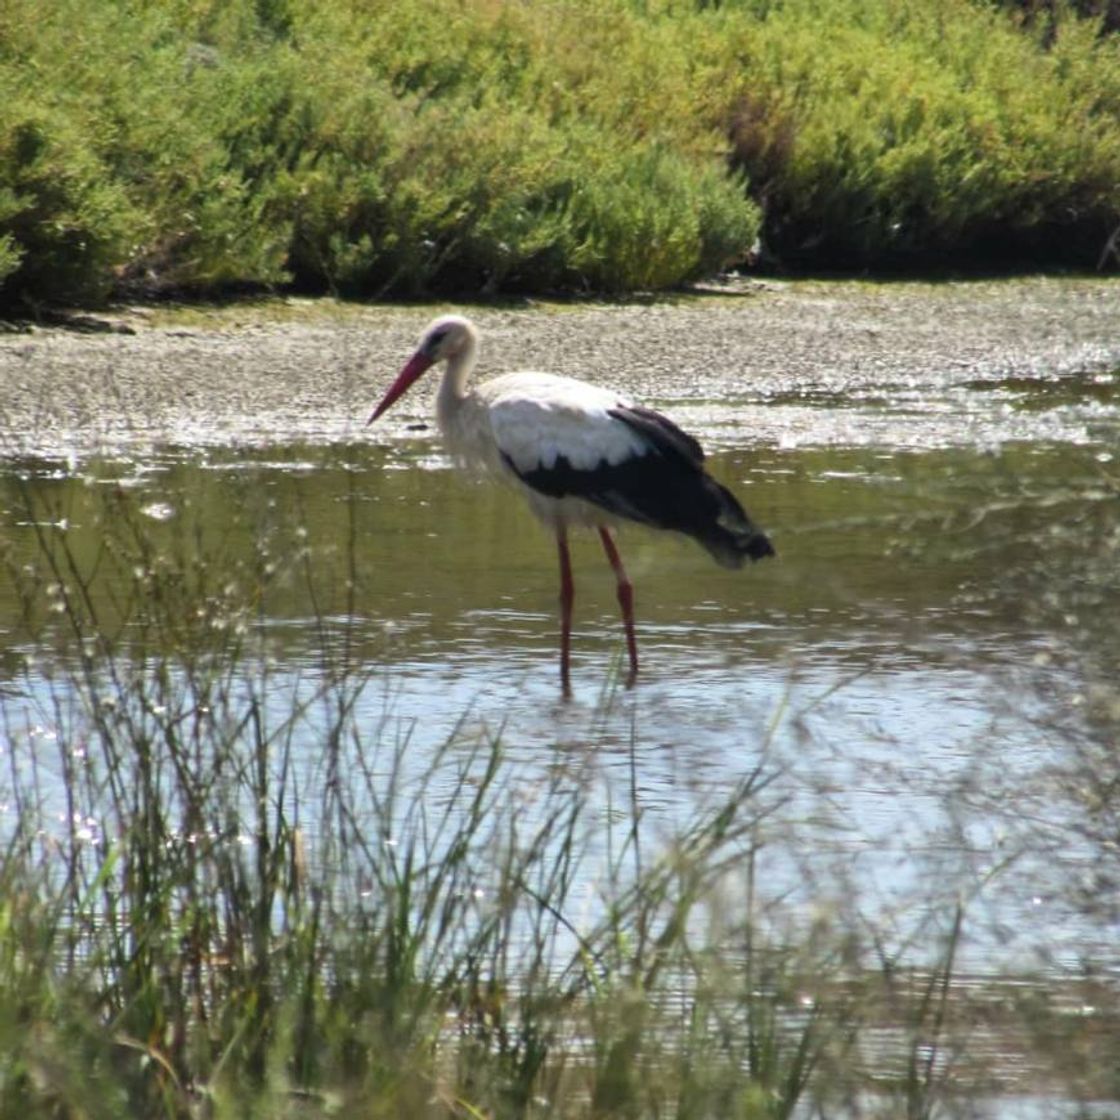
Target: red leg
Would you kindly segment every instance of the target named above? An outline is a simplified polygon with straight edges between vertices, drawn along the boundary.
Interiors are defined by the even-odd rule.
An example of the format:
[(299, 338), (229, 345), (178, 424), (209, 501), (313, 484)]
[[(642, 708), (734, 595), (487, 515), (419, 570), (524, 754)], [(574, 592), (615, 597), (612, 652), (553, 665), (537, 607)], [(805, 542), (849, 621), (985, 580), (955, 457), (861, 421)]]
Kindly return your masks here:
[(617, 595), (624, 625), (630, 664), (630, 674), (628, 683), (633, 683), (638, 671), (638, 660), (633, 611), (633, 589), (624, 569), (619, 552), (608, 530), (600, 525), (599, 533), (605, 552), (615, 574), (617, 582)]
[(562, 689), (565, 696), (570, 695), (570, 645), (574, 591), (574, 585), (571, 568), (571, 562), (566, 530), (564, 526), (558, 526), (556, 531), (560, 565), (561, 649), (561, 675)]

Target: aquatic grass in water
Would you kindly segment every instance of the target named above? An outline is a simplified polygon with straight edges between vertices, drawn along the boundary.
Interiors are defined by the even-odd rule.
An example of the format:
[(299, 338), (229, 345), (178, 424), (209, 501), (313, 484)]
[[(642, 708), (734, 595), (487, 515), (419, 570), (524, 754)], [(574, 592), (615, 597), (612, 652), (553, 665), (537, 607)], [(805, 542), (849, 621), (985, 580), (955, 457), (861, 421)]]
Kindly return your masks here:
[[(759, 728), (747, 771), (660, 835), (646, 817), (634, 724), (626, 779), (602, 792), (593, 753), (613, 696), (609, 685), (589, 719), (588, 754), (515, 766), (503, 731), (455, 729), (436, 749), (420, 751), (387, 700), (378, 719), (369, 693), (392, 695), (388, 671), (350, 631), (356, 610), (317, 615), (317, 655), (295, 671), (278, 663), (264, 608), (285, 584), (301, 583), (311, 603), (337, 599), (307, 533), (250, 504), (253, 546), (247, 553), (185, 501), (169, 520), (150, 516), (150, 496), (106, 481), (96, 484), (94, 547), (77, 547), (69, 510), (27, 482), (18, 489), (27, 547), (8, 546), (8, 573), (22, 600), (22, 632), (6, 664), (0, 894), (0, 1113), (36, 1116), (617, 1116), (762, 1117), (952, 1113), (955, 1096), (982, 1077), (960, 1068), (971, 1008), (954, 966), (966, 910), (959, 908), (930, 933), (925, 973), (903, 965), (888, 936), (823, 907), (807, 921), (765, 887), (770, 851), (781, 840), (779, 763)], [(1040, 1046), (1055, 1035), (1038, 1006), (1031, 1011)], [(354, 586), (356, 530), (346, 537)]]
[[(358, 701), (378, 672), (350, 660), (345, 632), (324, 635), (322, 662), (296, 679), (273, 672), (266, 629), (254, 625), (254, 611), (275, 579), (315, 577), (304, 542), (261, 536), (254, 566), (229, 565), (220, 545), (189, 524), (169, 536), (126, 489), (105, 488), (101, 547), (93, 558), (74, 554), (64, 514), (23, 487), (24, 516), (38, 551), (9, 572), (24, 596), (25, 648), (50, 687), (16, 685), (3, 713), (8, 762), (0, 962), (1, 1109), (34, 1115), (279, 1114), (298, 1108), (334, 1112), (339, 1102), (390, 1114), (564, 1114), (594, 1100), (599, 1112), (642, 1107), (656, 1069), (657, 1097), (670, 1092), (664, 1060), (681, 1028), (674, 1018), (698, 984), (697, 921), (750, 845), (766, 811), (767, 774), (757, 769), (659, 851), (645, 851), (636, 794), (622, 813), (589, 820), (584, 786), (564, 770), (530, 783), (504, 764), (501, 735), (451, 739), (419, 764), (389, 720), (372, 728), (357, 721)], [(109, 568), (115, 593), (107, 600), (90, 590)]]

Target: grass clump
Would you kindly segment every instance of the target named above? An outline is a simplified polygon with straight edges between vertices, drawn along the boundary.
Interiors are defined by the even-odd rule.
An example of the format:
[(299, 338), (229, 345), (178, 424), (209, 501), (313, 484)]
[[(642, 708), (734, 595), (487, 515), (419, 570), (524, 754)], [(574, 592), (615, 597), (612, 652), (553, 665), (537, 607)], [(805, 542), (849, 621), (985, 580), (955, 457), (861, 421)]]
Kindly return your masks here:
[[(101, 503), (82, 504), (94, 549), (74, 547), (67, 510), (31, 481), (16, 487), (23, 544), (7, 543), (7, 571), (22, 600), (22, 625), (0, 725), (6, 766), (0, 794), (0, 1113), (28, 1117), (128, 1116), (711, 1117), (768, 1120), (849, 1105), (869, 1093), (908, 1100), (909, 1115), (928, 1115), (946, 1091), (926, 1047), (950, 1050), (956, 1014), (953, 957), (962, 915), (947, 934), (943, 965), (914, 981), (914, 1007), (900, 997), (914, 970), (891, 957), (880, 970), (845, 920), (820, 909), (807, 928), (763, 890), (783, 799), (767, 756), (653, 842), (634, 757), (619, 789), (595, 765), (514, 764), (499, 735), (456, 733), (439, 746), (419, 745), (385, 705), (378, 664), (347, 621), (357, 609), (316, 618), (316, 656), (292, 666), (278, 648), (269, 605), (299, 585), (310, 602), (324, 597), (306, 535), (264, 502), (251, 504), (242, 522), (218, 529), (183, 499), (170, 521), (151, 516), (142, 494), (105, 478), (95, 483)], [(901, 1087), (885, 1086), (862, 1032), (879, 1032), (885, 1003), (902, 1027)]]
[[(320, 619), (320, 659), (296, 673), (280, 669), (256, 616), (277, 589), (314, 576), (303, 535), (264, 519), (251, 561), (233, 559), (222, 536), (184, 516), (163, 525), (126, 489), (106, 486), (97, 554), (72, 549), (65, 510), (23, 489), (30, 549), (6, 556), (24, 605), (25, 676), (2, 713), (6, 762), (0, 868), (0, 1112), (28, 1116), (467, 1116), (655, 1115), (671, 1100), (704, 1102), (700, 1115), (783, 1116), (807, 1087), (815, 1058), (837, 1037), (824, 1005), (809, 1038), (783, 1017), (791, 985), (776, 978), (822, 962), (755, 937), (741, 963), (718, 952), (744, 925), (719, 930), (720, 895), (731, 890), (775, 803), (768, 773), (757, 769), (653, 851), (643, 837), (636, 788), (624, 794), (631, 813), (593, 809), (586, 780), (565, 771), (526, 774), (507, 764), (499, 736), (457, 737), (418, 759), (408, 735), (367, 700), (377, 672), (360, 666), (347, 629)], [(744, 1043), (729, 1025), (759, 998), (768, 1005), (766, 1060), (744, 1067)], [(752, 972), (766, 955), (776, 963), (765, 981)]]
[[(734, 1117), (975, 1115), (974, 1096), (1001, 1089), (992, 1055), (1032, 1072), (1031, 1092), (1110, 1094), (1114, 984), (1103, 974), (969, 978), (960, 974), (971, 897), (918, 907), (920, 920), (861, 919), (861, 899), (842, 896), (850, 851), (824, 874), (815, 849), (799, 874), (788, 831), (819, 814), (764, 741), (744, 742), (745, 767), (705, 801), (656, 819), (645, 804), (636, 726), (628, 759), (607, 736), (604, 710), (591, 714), (587, 750), (510, 752), (503, 735), (461, 728), (441, 742), (395, 720), (385, 670), (361, 613), (357, 472), (348, 472), (350, 522), (319, 547), (299, 524), (307, 509), (239, 470), (223, 517), (192, 487), (159, 483), (160, 503), (120, 465), (89, 471), (81, 497), (55, 464), (24, 463), (6, 490), (13, 531), (3, 543), (6, 574), (18, 598), (9, 609), (0, 739), (0, 1114), (37, 1117), (326, 1117), (338, 1115), (446, 1117)], [(1102, 758), (1086, 752), (1026, 818), (1035, 834), (1056, 791), (1089, 798), (1079, 822), (1108, 855), (1115, 768), (1102, 742)], [(313, 627), (314, 639), (285, 648), (282, 619)], [(995, 777), (974, 787), (1010, 808)], [(930, 898), (947, 895), (941, 875)]]

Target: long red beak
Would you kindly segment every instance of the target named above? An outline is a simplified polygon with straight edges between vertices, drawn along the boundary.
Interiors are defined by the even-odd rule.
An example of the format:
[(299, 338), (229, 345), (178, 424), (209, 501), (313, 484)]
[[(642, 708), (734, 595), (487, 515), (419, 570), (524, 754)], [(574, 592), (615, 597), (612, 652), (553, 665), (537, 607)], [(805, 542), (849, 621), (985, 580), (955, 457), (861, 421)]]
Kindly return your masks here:
[(417, 351), (403, 368), (380, 402), (373, 411), (367, 422), (367, 426), (379, 417), (412, 386), (415, 381), (433, 364), (433, 360), (421, 351)]

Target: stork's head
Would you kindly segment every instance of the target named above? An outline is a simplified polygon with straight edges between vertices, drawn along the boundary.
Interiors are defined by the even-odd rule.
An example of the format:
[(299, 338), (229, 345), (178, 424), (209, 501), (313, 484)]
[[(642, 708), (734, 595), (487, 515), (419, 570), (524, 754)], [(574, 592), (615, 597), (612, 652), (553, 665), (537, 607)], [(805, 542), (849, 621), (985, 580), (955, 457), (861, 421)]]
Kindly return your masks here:
[(366, 423), (371, 423), (381, 415), (414, 384), (417, 379), (433, 365), (441, 361), (467, 357), (473, 350), (477, 337), (473, 325), (464, 317), (456, 315), (446, 315), (434, 320), (425, 331), (417, 349), (398, 375)]

